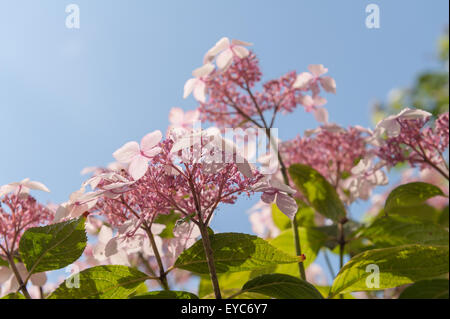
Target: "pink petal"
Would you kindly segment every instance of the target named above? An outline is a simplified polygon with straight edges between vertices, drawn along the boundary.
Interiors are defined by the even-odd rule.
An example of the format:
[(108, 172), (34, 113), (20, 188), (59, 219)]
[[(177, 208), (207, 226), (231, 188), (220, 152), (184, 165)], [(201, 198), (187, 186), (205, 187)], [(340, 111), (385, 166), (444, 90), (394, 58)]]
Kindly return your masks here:
[(31, 189), (44, 191), (46, 192), (50, 192), (50, 190), (43, 184), (39, 182), (35, 181), (30, 181), (23, 185)]
[(134, 180), (138, 180), (144, 176), (148, 168), (148, 159), (142, 156), (137, 156), (130, 164), (128, 171)]
[(161, 140), (162, 139), (162, 135), (161, 131), (157, 130), (144, 136), (141, 141), (140, 149), (141, 151), (146, 153), (156, 146)]
[(313, 112), (315, 119), (319, 122), (324, 123), (328, 123), (328, 119), (329, 117), (328, 112), (325, 108), (321, 107), (317, 107)]
[(192, 75), (197, 78), (204, 77), (210, 74), (214, 69), (215, 68), (213, 64), (212, 63), (208, 63), (196, 69), (192, 72)]
[(298, 208), (296, 201), (291, 197), (285, 194), (281, 193), (277, 193), (276, 200), (277, 207), (288, 217), (292, 220), (293, 219), (294, 219), (297, 212)]
[(243, 41), (235, 39), (233, 39), (232, 42), (233, 45), (246, 46), (251, 46), (254, 44), (252, 43)]
[(184, 86), (184, 90), (183, 97), (184, 98), (186, 99), (192, 92), (196, 83), (199, 80), (195, 78), (190, 78), (192, 79), (187, 80)]
[(234, 53), (240, 58), (246, 58), (249, 54), (249, 50), (242, 46), (235, 46), (233, 49)]
[(219, 54), (216, 60), (217, 65), (220, 70), (225, 70), (231, 63), (233, 58), (233, 54), (231, 50), (229, 49), (226, 50)]
[(193, 110), (185, 113), (183, 124), (193, 125), (193, 123), (199, 119), (200, 113), (198, 110)]
[(170, 110), (169, 115), (169, 122), (172, 124), (176, 125), (180, 125), (183, 123), (184, 117), (184, 112), (181, 108), (175, 107), (174, 107)]
[(304, 106), (306, 111), (309, 112), (311, 111), (314, 105), (314, 101), (312, 97), (308, 95), (304, 95), (299, 97), (298, 100), (299, 103)]
[(271, 204), (275, 199), (276, 193), (274, 192), (264, 192), (261, 197), (261, 199), (264, 203)]
[(206, 87), (204, 82), (200, 81), (198, 81), (195, 86), (193, 95), (197, 101), (204, 103), (206, 102)]
[(230, 42), (228, 38), (226, 37), (222, 37), (214, 46), (214, 47), (209, 50), (205, 55), (204, 59), (204, 63), (208, 63), (212, 61), (216, 56), (217, 54), (226, 49), (230, 46)]
[(138, 143), (134, 141), (125, 144), (120, 148), (113, 153), (113, 156), (118, 162), (127, 163), (131, 162), (136, 156), (140, 154), (140, 148)]
[(31, 276), (30, 279), (33, 285), (40, 287), (44, 286), (47, 281), (47, 277), (45, 272), (40, 272), (42, 273), (36, 273)]
[(316, 77), (318, 77), (328, 72), (328, 69), (326, 68), (321, 64), (316, 64), (318, 65), (310, 65), (308, 66), (308, 70)]
[(332, 93), (336, 94), (336, 85), (335, 81), (332, 77), (328, 76), (325, 76), (319, 79), (320, 82), (325, 91), (329, 93)]
[(312, 74), (311, 74), (307, 72), (303, 72), (303, 73), (298, 74), (296, 80), (293, 85), (294, 88), (302, 89), (306, 89), (307, 87), (307, 86), (313, 77)]

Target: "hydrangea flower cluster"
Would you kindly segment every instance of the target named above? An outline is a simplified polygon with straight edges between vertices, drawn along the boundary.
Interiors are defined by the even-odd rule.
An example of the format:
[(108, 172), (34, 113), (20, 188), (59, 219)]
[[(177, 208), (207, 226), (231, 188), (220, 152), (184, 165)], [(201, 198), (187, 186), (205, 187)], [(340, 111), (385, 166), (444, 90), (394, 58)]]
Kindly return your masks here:
[(299, 136), (293, 139), (280, 144), (280, 153), (287, 166), (297, 163), (305, 164), (313, 168), (323, 175), (336, 189), (341, 191), (341, 195), (345, 197), (344, 189), (346, 179), (352, 175), (351, 171), (357, 162), (368, 155), (367, 140), (368, 134), (368, 130), (358, 127), (349, 127), (348, 130), (334, 124), (322, 126), (314, 130), (306, 131), (304, 137)]
[(449, 143), (449, 113), (443, 113), (433, 124), (431, 120), (431, 114), (425, 111), (405, 109), (397, 115), (391, 116), (383, 120), (378, 124), (374, 134), (377, 138), (375, 142), (377, 146), (377, 156), (384, 161), (390, 166), (394, 166), (399, 163), (408, 162), (413, 167), (418, 166), (422, 169), (428, 168), (432, 168), (436, 170), (445, 177), (449, 179), (449, 171), (446, 164), (445, 151), (448, 147)]
[[(442, 114), (433, 123), (430, 113), (420, 110), (406, 109), (379, 122), (374, 131), (358, 126), (344, 128), (328, 122), (328, 111), (323, 107), (327, 102), (321, 93), (336, 93), (336, 83), (323, 65), (308, 65), (308, 72), (297, 73), (293, 71), (261, 84), (262, 75), (256, 55), (248, 49), (252, 43), (222, 38), (205, 54), (202, 66), (194, 70), (184, 87), (184, 98), (192, 94), (200, 104), (196, 110), (184, 112), (181, 108), (173, 108), (169, 115), (169, 126), (164, 138), (160, 130), (148, 133), (139, 141), (129, 141), (113, 153), (116, 162), (104, 167), (89, 167), (82, 171), (92, 175), (57, 208), (40, 204), (29, 193), (30, 189), (49, 192), (45, 185), (28, 179), (0, 187), (0, 259), (9, 266), (0, 266), (1, 295), (21, 290), (27, 298), (34, 297), (49, 289), (45, 273), (29, 274), (21, 259), (16, 261), (19, 239), (28, 228), (86, 216), (85, 230), (97, 241), (87, 243), (83, 258), (75, 262), (80, 270), (97, 265), (121, 265), (142, 269), (153, 283), (168, 291), (172, 285), (183, 285), (191, 274), (176, 267), (177, 258), (200, 238), (215, 296), (222, 298), (211, 242), (210, 224), (221, 204), (235, 204), (239, 196), (260, 193), (261, 199), (249, 214), (253, 230), (259, 237), (270, 238), (293, 233), (296, 257), (292, 256), (291, 261), (298, 264), (300, 278), (324, 286), (328, 284), (321, 266), (312, 263), (305, 271), (303, 263), (308, 257), (301, 253), (299, 228), (319, 232), (319, 226), (336, 226), (336, 235), (324, 234), (330, 237), (329, 244), (339, 246), (340, 266), (343, 267), (346, 246), (352, 239), (346, 238), (347, 206), (357, 200), (375, 199), (374, 209), (379, 210), (387, 195), (371, 197), (373, 188), (388, 182), (385, 170), (405, 161), (421, 170), (421, 179), (434, 183), (438, 174), (448, 182), (447, 150), (449, 142), (449, 113)], [(272, 133), (277, 113), (292, 113), (299, 104), (308, 112), (312, 112), (321, 126), (282, 143)], [(320, 173), (328, 183), (319, 178), (317, 182), (322, 193), (313, 200), (307, 199), (307, 190), (296, 180), (297, 187), (288, 175), (288, 166), (304, 164)], [(254, 143), (260, 134), (269, 140), (259, 161), (259, 167), (249, 159), (256, 152)], [(254, 130), (240, 130), (235, 138), (244, 144), (239, 146), (221, 134), (231, 127), (250, 128)], [(314, 206), (314, 200), (334, 200), (333, 215), (318, 211), (328, 205)], [(273, 219), (272, 204), (289, 218), (288, 222)], [(308, 209), (307, 224), (298, 225), (297, 214)], [(217, 126), (205, 129), (194, 126), (197, 119)], [(448, 201), (434, 198), (436, 206), (443, 207)], [(40, 288), (27, 290), (28, 279)], [(299, 211), (298, 198), (305, 202)], [(412, 176), (404, 176), (404, 183)]]
[[(203, 121), (213, 122), (219, 127), (247, 127), (251, 126), (264, 127), (272, 127), (278, 112), (290, 113), (299, 105), (303, 105), (307, 112), (313, 111), (320, 121), (326, 122), (328, 118), (327, 112), (322, 106), (328, 101), (320, 95), (321, 88), (327, 92), (336, 93), (336, 83), (330, 76), (323, 76), (328, 70), (321, 65), (309, 65), (309, 72), (297, 74), (294, 70), (277, 79), (271, 80), (263, 84), (261, 91), (254, 91), (255, 86), (261, 81), (262, 74), (256, 55), (244, 47), (252, 44), (238, 40), (232, 40), (230, 45), (229, 38), (222, 38), (205, 56), (204, 65), (193, 72), (194, 78), (186, 81), (184, 98), (194, 91), (194, 96), (200, 103), (199, 110)], [(272, 111), (271, 121), (263, 119), (263, 112)], [(211, 63), (216, 60), (217, 68)]]
[(36, 199), (29, 194), (29, 189), (35, 189), (49, 192), (48, 188), (43, 184), (25, 179), (26, 180), (5, 185), (0, 188), (0, 255), (4, 254), (5, 257), (13, 253), (18, 247), (18, 243), (24, 231), (29, 228), (47, 224), (51, 221), (53, 214), (49, 208), (36, 201)]

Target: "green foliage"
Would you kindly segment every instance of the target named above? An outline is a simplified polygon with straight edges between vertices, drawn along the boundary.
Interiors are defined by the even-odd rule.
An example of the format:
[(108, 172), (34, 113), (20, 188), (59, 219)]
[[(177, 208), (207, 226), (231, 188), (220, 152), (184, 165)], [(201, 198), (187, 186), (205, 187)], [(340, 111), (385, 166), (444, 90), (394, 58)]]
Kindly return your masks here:
[[(310, 227), (315, 226), (314, 219), (315, 212), (313, 208), (306, 205), (303, 201), (296, 199), (297, 204), (299, 208), (296, 215), (297, 225), (300, 226)], [(279, 209), (276, 204), (272, 204), (272, 216), (274, 223), (280, 230), (284, 230), (292, 227), (292, 223), (290, 219), (283, 213)]]
[(60, 269), (76, 261), (82, 254), (86, 246), (87, 238), (85, 230), (85, 217), (81, 217), (63, 222), (42, 227), (36, 227), (28, 229), (23, 235), (19, 244), (19, 249), (20, 255), (26, 266), (27, 270), (31, 273), (35, 273), (52, 270)]
[[(448, 273), (449, 269), (449, 250), (448, 246), (405, 245), (394, 247), (369, 250), (354, 257), (347, 263), (344, 266), (334, 280), (331, 291), (331, 297), (341, 293), (356, 291), (377, 290), (396, 287), (398, 286), (436, 277)], [(368, 285), (367, 281), (375, 284), (375, 281), (371, 281), (375, 276), (370, 269), (368, 265), (376, 265), (379, 269), (379, 287)]]
[(311, 167), (301, 164), (295, 164), (290, 166), (289, 173), (296, 186), (300, 190), (317, 212), (334, 221), (338, 221), (346, 215), (344, 206), (334, 188), (323, 176)]
[[(301, 244), (302, 252), (306, 257), (304, 261), (305, 268), (309, 266), (312, 262), (313, 263), (321, 247), (325, 244), (326, 240), (326, 235), (322, 232), (313, 228), (299, 227), (298, 230)], [(271, 240), (270, 239), (270, 244), (279, 249), (291, 255), (295, 255), (295, 249), (293, 237), (293, 229), (288, 229), (283, 231), (279, 236)], [(298, 272), (298, 267), (295, 263), (295, 265), (280, 265), (276, 268), (278, 273), (280, 269), (282, 273), (284, 273), (283, 269), (286, 269), (286, 267), (291, 267), (288, 269), (295, 269), (294, 273), (297, 274)]]
[(172, 238), (174, 237), (173, 232), (173, 230), (177, 221), (180, 217), (180, 215), (176, 213), (172, 212), (173, 213), (167, 214), (168, 215), (162, 214), (158, 215), (154, 221), (154, 223), (167, 225), (166, 226), (166, 228), (158, 235), (162, 238)]
[(438, 223), (443, 226), (448, 228), (449, 226), (449, 206), (447, 206), (439, 212), (437, 218), (437, 223)]
[(8, 267), (9, 265), (8, 261), (3, 259), (0, 257), (0, 267), (3, 266), (4, 266)]
[[(225, 289), (221, 290), (222, 296), (225, 299), (268, 299), (270, 298), (266, 296), (261, 294), (249, 292), (241, 292), (241, 288), (234, 288), (230, 289)], [(215, 299), (215, 297), (214, 293), (210, 293), (210, 294), (204, 296), (202, 299)]]
[(194, 294), (184, 291), (151, 291), (153, 292), (149, 292), (130, 297), (130, 299), (198, 299), (198, 297)]
[(397, 216), (390, 216), (388, 217), (381, 217), (377, 219), (368, 227), (363, 230), (360, 235), (369, 239), (378, 247), (383, 247), (398, 246), (408, 244), (439, 245), (449, 245), (449, 232), (437, 224), (425, 221), (421, 221), (410, 217), (409, 218)]
[(312, 285), (298, 278), (284, 274), (267, 274), (255, 278), (247, 282), (242, 288), (241, 292), (250, 292), (257, 293), (280, 299), (323, 299), (323, 297), (317, 289)]
[[(314, 228), (326, 235), (326, 240), (324, 244), (327, 247), (332, 250), (338, 245), (338, 227), (335, 223), (334, 225), (321, 226)], [(353, 235), (361, 226), (361, 224), (353, 220), (349, 219), (343, 226), (344, 235), (346, 239), (353, 237)]]
[[(137, 291), (142, 291), (148, 276), (136, 269), (125, 266), (112, 265), (106, 266), (98, 266), (87, 269), (70, 277), (57, 288), (47, 299), (125, 299)], [(77, 289), (76, 280), (79, 275), (79, 286)], [(68, 288), (67, 282), (73, 284), (72, 288)]]
[[(248, 270), (252, 270), (269, 266), (288, 263), (294, 263), (298, 261), (297, 257), (289, 255), (277, 249), (264, 240), (255, 236), (237, 233), (221, 233), (210, 236), (211, 246), (214, 253), (214, 257), (217, 273), (232, 272), (236, 272)], [(175, 263), (175, 267), (201, 274), (205, 274), (209, 273), (206, 257), (201, 239), (192, 246), (181, 254)]]
[(386, 201), (384, 210), (388, 214), (393, 208), (400, 207), (413, 207), (419, 205), (423, 203), (427, 200), (433, 197), (438, 196), (446, 196), (437, 186), (430, 184), (422, 182), (414, 182), (412, 183), (404, 184), (394, 189), (389, 195)]
[(403, 291), (399, 297), (399, 299), (449, 299), (449, 279), (433, 279), (431, 280), (425, 280), (417, 282), (408, 287)]
[(17, 292), (18, 293), (10, 293), (6, 295), (1, 298), (0, 299), (26, 299), (22, 294)]
[[(426, 221), (439, 223), (440, 214), (439, 210), (425, 203), (421, 205), (401, 207), (403, 206), (392, 207), (389, 212), (389, 216), (395, 215), (399, 216), (410, 217)], [(379, 216), (385, 216), (384, 209), (380, 211)]]

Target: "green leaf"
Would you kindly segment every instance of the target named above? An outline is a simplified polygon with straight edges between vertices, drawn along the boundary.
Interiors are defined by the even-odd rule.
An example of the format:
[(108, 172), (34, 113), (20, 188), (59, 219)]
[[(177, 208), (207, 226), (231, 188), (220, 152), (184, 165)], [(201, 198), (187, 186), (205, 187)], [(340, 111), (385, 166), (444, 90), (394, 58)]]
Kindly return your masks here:
[[(315, 260), (320, 249), (325, 243), (327, 238), (325, 234), (318, 230), (311, 228), (302, 227), (298, 227), (298, 231), (302, 250), (302, 252), (306, 257), (303, 263), (307, 267)], [(294, 244), (293, 233), (293, 229), (289, 229), (284, 231), (277, 237), (269, 241), (270, 244), (279, 249), (289, 254), (294, 255), (296, 253)], [(292, 265), (295, 267), (298, 269), (297, 265)]]
[(59, 269), (71, 264), (77, 260), (82, 254), (86, 246), (87, 238), (85, 230), (85, 217), (81, 217), (63, 222), (42, 227), (36, 227), (28, 229), (23, 235), (19, 244), (19, 249), (20, 255), (24, 262), (29, 273), (36, 273), (46, 271)]
[[(420, 205), (404, 207), (402, 206), (392, 207), (389, 212), (389, 215), (395, 215), (399, 216), (410, 217), (431, 222), (437, 222), (439, 218), (439, 210), (425, 203)], [(384, 209), (381, 209), (377, 217), (386, 216)]]
[(369, 227), (362, 230), (361, 235), (369, 239), (378, 247), (386, 247), (410, 244), (439, 245), (449, 245), (449, 233), (442, 227), (434, 223), (418, 220), (410, 217), (408, 218), (397, 216), (384, 216), (375, 220)]
[[(238, 233), (221, 233), (210, 236), (211, 245), (214, 255), (215, 264), (217, 273), (232, 272), (236, 272), (261, 268), (273, 265), (298, 262), (298, 258), (287, 254), (274, 247), (264, 240), (255, 236)], [(209, 271), (201, 239), (180, 255), (175, 263), (175, 267), (206, 275)]]
[(311, 167), (301, 164), (292, 164), (289, 169), (289, 173), (296, 186), (303, 194), (307, 198), (309, 203), (314, 207), (317, 212), (335, 221), (338, 221), (346, 215), (344, 206), (332, 185), (319, 173)]
[[(362, 253), (352, 258), (340, 271), (333, 283), (331, 291), (331, 296), (341, 293), (356, 291), (379, 290), (389, 288), (393, 288), (398, 286), (436, 277), (449, 272), (449, 246), (427, 246), (414, 244), (401, 246), (369, 250)], [(379, 285), (376, 287), (376, 275), (374, 269), (376, 266), (379, 270)]]
[(442, 209), (437, 218), (437, 222), (441, 225), (448, 228), (449, 226), (449, 207), (448, 205), (443, 209)]
[[(244, 283), (253, 277), (256, 272), (264, 271), (266, 270), (261, 268), (253, 271), (231, 272), (218, 274), (219, 285), (222, 291), (225, 290), (240, 289)], [(201, 299), (202, 298), (207, 295), (214, 295), (211, 280), (209, 274), (207, 275), (201, 275), (199, 284), (198, 295)], [(274, 268), (276, 266), (271, 266)]]
[[(71, 276), (56, 289), (47, 299), (125, 299), (137, 291), (141, 289), (148, 277), (147, 275), (133, 268), (117, 265), (110, 265), (106, 266), (98, 266), (89, 268)], [(76, 280), (79, 275), (79, 284), (77, 289)], [(68, 288), (67, 282), (72, 284), (73, 288)]]
[(1, 298), (0, 299), (27, 299), (20, 293), (10, 293), (6, 295)]
[(173, 212), (169, 214), (159, 214), (154, 221), (154, 223), (167, 225), (166, 226), (166, 227), (159, 235), (159, 237), (164, 238), (172, 238), (174, 237), (173, 230), (177, 221), (180, 217), (180, 215), (176, 213)]
[(417, 282), (408, 287), (403, 291), (399, 297), (399, 299), (449, 299), (449, 280), (445, 279), (433, 279), (431, 280), (425, 280)]
[(280, 299), (323, 299), (323, 298), (319, 291), (312, 285), (298, 278), (284, 274), (267, 274), (255, 278), (247, 282), (242, 288), (242, 292), (250, 292), (257, 293)]
[(0, 257), (0, 266), (4, 266), (9, 267), (9, 265), (8, 261), (3, 259)]
[(437, 196), (446, 196), (437, 186), (430, 184), (422, 182), (414, 182), (412, 183), (404, 184), (394, 189), (389, 195), (386, 201), (385, 206), (385, 212), (389, 213), (393, 208), (398, 207), (408, 207), (420, 205), (430, 198)]
[[(241, 292), (241, 288), (234, 288), (230, 289), (223, 289), (221, 290), (222, 298), (225, 299), (232, 297), (232, 299), (268, 299), (270, 298), (266, 296), (261, 294), (249, 292)], [(214, 299), (216, 298), (214, 293), (210, 293), (210, 294), (204, 296), (202, 299)]]
[[(321, 296), (328, 296), (331, 288), (330, 286), (316, 286), (315, 284), (315, 288), (323, 295)], [(343, 299), (357, 299), (349, 293), (347, 293), (342, 295)], [(335, 296), (334, 299), (341, 299), (341, 295), (337, 296)]]
[[(298, 210), (296, 215), (297, 225), (300, 226), (311, 227), (315, 226), (314, 218), (315, 212), (313, 208), (308, 206), (302, 200), (296, 199), (297, 204), (298, 206)], [(292, 223), (290, 219), (283, 213), (279, 209), (276, 204), (272, 204), (272, 218), (276, 226), (281, 230), (288, 229), (292, 227)]]
[[(335, 223), (334, 225), (321, 226), (314, 228), (317, 230), (325, 234), (327, 238), (326, 241), (325, 246), (332, 250), (338, 245), (338, 227)], [(349, 219), (344, 225), (343, 227), (345, 238), (351, 238), (356, 231), (361, 227), (360, 223), (353, 220)]]
[(151, 291), (153, 292), (148, 292), (144, 294), (137, 295), (132, 297), (129, 298), (131, 299), (198, 299), (198, 297), (194, 294), (184, 291)]

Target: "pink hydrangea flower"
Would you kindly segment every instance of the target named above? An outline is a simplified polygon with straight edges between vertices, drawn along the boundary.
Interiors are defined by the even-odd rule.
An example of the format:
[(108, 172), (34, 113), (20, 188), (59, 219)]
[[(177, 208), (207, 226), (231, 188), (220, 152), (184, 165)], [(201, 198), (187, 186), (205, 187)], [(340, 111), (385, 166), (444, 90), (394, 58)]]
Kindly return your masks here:
[(253, 186), (253, 190), (257, 192), (262, 192), (261, 199), (264, 203), (269, 204), (275, 202), (278, 208), (287, 216), (292, 220), (297, 212), (298, 207), (296, 202), (292, 195), (298, 192), (287, 185), (280, 182), (277, 179), (273, 178), (272, 179), (266, 180), (259, 182)]
[(31, 182), (27, 179), (19, 183), (12, 183), (2, 187), (2, 194), (0, 197), (0, 256), (12, 253), (16, 249), (21, 237), (26, 230), (30, 228), (47, 224), (53, 217), (53, 212), (47, 207), (37, 202), (35, 198), (28, 194), (28, 188), (47, 190), (49, 190), (39, 182)]
[(320, 90), (318, 86), (319, 83), (326, 92), (331, 93), (336, 93), (336, 84), (334, 79), (329, 76), (321, 76), (328, 72), (328, 69), (321, 64), (316, 65), (309, 65), (307, 69), (311, 72), (306, 72), (300, 73), (297, 77), (293, 87), (304, 90), (308, 88), (311, 88), (315, 96), (318, 94)]
[(157, 146), (162, 138), (162, 132), (158, 130), (148, 134), (142, 138), (140, 145), (136, 141), (129, 142), (124, 145), (113, 153), (114, 158), (119, 162), (129, 164), (128, 171), (134, 180), (138, 180), (144, 175), (147, 170), (149, 160), (161, 151), (161, 148)]
[(179, 128), (183, 128), (187, 129), (192, 128), (195, 122), (199, 120), (200, 115), (198, 110), (194, 110), (185, 112), (180, 108), (175, 107), (170, 110), (169, 116), (169, 120), (170, 124), (168, 130), (169, 132), (174, 129)]
[(233, 39), (231, 42), (227, 37), (223, 37), (217, 42), (213, 48), (212, 48), (205, 54), (204, 61), (205, 64), (210, 62), (216, 59), (216, 63), (219, 69), (223, 71), (227, 69), (231, 65), (232, 61), (235, 56), (241, 59), (246, 58), (249, 54), (249, 50), (245, 47), (253, 45), (248, 42)]
[(214, 65), (208, 63), (194, 70), (191, 75), (195, 76), (187, 81), (184, 86), (184, 91), (183, 98), (187, 98), (192, 92), (196, 100), (205, 104), (206, 100), (206, 90), (207, 88), (205, 82), (207, 77), (214, 69)]

